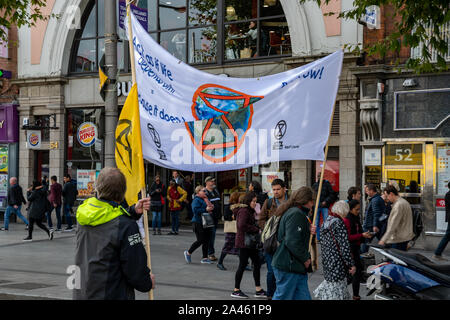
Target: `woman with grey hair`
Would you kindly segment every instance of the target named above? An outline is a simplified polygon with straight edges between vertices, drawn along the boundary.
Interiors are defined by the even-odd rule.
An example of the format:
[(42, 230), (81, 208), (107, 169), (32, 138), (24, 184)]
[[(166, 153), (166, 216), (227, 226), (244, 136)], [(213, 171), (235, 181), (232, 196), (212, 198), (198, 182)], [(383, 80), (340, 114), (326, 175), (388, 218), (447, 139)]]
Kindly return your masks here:
[(349, 211), (349, 206), (346, 201), (340, 200), (334, 204), (329, 215), (321, 228), (321, 237), (320, 241), (322, 256), (323, 271), (325, 280), (314, 290), (315, 297), (321, 300), (350, 300), (351, 296), (348, 290), (348, 284), (350, 280), (350, 275), (354, 274), (356, 270), (354, 262), (351, 253), (347, 230), (343, 220), (347, 215)]

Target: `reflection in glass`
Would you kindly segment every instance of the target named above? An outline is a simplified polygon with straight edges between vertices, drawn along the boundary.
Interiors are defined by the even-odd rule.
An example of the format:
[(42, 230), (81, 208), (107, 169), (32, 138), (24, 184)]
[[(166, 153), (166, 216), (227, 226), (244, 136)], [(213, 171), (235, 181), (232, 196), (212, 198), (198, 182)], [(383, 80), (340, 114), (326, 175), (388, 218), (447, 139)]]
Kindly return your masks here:
[(397, 184), (401, 193), (420, 193), (422, 185), (421, 178), (420, 170), (387, 170), (387, 182), (390, 183), (395, 180), (394, 185)]
[(93, 9), (92, 9), (88, 19), (85, 25), (81, 38), (87, 38), (96, 37), (96, 5), (94, 5)]
[[(102, 39), (98, 39), (97, 56), (97, 61), (99, 62), (104, 54), (105, 53), (105, 49), (104, 38), (100, 38)], [(119, 47), (118, 49), (118, 55), (119, 53)]]
[(257, 25), (256, 21), (252, 21), (246, 23), (230, 24), (225, 26), (225, 59), (228, 60), (241, 59), (250, 58), (255, 56), (257, 52)]
[(161, 30), (168, 29), (180, 28), (185, 27), (186, 23), (186, 0), (173, 0), (169, 1), (161, 0), (159, 2), (159, 21)]
[(162, 32), (160, 38), (160, 45), (163, 47), (174, 56), (178, 59), (184, 61), (186, 60), (186, 30), (182, 30), (169, 32)]
[(291, 54), (292, 52), (291, 42), (288, 25), (284, 16), (283, 18), (264, 20), (260, 22), (260, 26), (261, 30), (260, 35), (260, 56), (278, 55)]
[(266, 17), (271, 16), (284, 15), (284, 12), (281, 4), (279, 0), (261, 0), (260, 3), (260, 17)]
[(216, 27), (210, 27), (206, 28), (201, 28), (193, 29), (189, 30), (189, 63), (210, 63), (216, 61), (216, 56), (217, 32)]
[[(98, 0), (98, 35), (99, 37), (103, 37), (104, 35), (105, 19), (104, 21), (104, 0)], [(117, 28), (121, 28), (119, 26), (119, 22), (117, 20)], [(118, 8), (115, 9), (118, 10)]]
[(245, 1), (239, 0), (225, 0), (225, 21), (229, 21), (246, 20), (257, 18), (257, 0), (249, 0)]
[(207, 0), (189, 0), (189, 25), (203, 25), (214, 24), (216, 23), (217, 11), (216, 2)]
[(148, 4), (148, 21), (149, 31), (157, 30), (157, 23), (156, 25), (157, 19), (157, 2), (152, 0), (150, 0)]
[(96, 65), (96, 40), (92, 39), (93, 40), (83, 40), (79, 41), (78, 51), (77, 52), (75, 66), (75, 72), (91, 72), (97, 70)]

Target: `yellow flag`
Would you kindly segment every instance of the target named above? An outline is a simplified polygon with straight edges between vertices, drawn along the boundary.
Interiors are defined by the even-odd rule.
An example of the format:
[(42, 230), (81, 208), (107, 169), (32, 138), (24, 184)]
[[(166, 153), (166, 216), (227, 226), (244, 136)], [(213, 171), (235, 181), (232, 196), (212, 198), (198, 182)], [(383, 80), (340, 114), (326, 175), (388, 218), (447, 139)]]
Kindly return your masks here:
[(137, 86), (135, 83), (131, 89), (126, 100), (123, 108), (121, 112), (115, 133), (116, 141), (115, 153), (116, 165), (126, 177), (127, 185), (125, 199), (130, 206), (136, 203), (138, 199), (138, 194), (141, 189), (145, 187), (145, 174), (142, 149), (140, 122)]
[(99, 92), (104, 102), (105, 98), (105, 91), (106, 87), (105, 85), (108, 79), (109, 79), (107, 75), (106, 75), (104, 71), (105, 69), (105, 56), (103, 55), (100, 61), (98, 70), (99, 72), (99, 81), (100, 79), (99, 88)]

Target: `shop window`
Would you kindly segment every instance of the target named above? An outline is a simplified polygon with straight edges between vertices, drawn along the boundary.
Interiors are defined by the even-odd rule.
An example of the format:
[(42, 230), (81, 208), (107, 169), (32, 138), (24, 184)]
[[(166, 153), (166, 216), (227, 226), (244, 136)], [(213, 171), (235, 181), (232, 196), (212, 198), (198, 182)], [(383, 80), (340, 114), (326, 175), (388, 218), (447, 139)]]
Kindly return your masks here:
[(436, 148), (437, 148), (437, 155), (436, 159), (437, 161), (436, 165), (437, 169), (437, 189), (436, 194), (444, 196), (449, 190), (448, 188), (448, 184), (450, 181), (450, 144), (438, 144)]
[[(84, 19), (82, 19), (82, 28), (76, 33), (74, 42), (72, 48), (72, 55), (70, 69), (71, 72), (76, 73), (97, 72), (98, 68), (98, 64), (104, 52), (104, 26), (105, 22), (104, 15), (104, 0), (93, 0), (87, 7)], [(125, 61), (125, 57), (124, 50), (128, 50), (128, 46), (124, 46), (123, 41), (119, 39), (117, 51), (118, 70), (125, 70), (125, 66), (128, 69), (129, 60)], [(118, 30), (121, 27), (117, 26)]]
[(94, 108), (92, 109), (68, 109), (67, 122), (67, 147), (68, 145), (67, 151), (66, 162), (70, 162), (74, 165), (75, 161), (84, 162), (88, 162), (87, 166), (91, 168), (95, 166), (95, 162), (102, 162), (103, 158), (104, 126), (104, 113), (102, 108)]

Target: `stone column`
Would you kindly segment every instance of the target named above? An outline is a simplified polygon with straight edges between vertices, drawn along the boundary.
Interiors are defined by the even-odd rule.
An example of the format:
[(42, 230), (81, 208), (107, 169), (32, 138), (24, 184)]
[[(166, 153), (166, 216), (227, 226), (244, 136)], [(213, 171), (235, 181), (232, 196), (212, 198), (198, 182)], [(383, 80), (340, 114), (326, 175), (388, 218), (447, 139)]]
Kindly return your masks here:
[(293, 185), (289, 186), (291, 190), (296, 190), (304, 186), (309, 186), (311, 185), (310, 180), (311, 182), (311, 161), (307, 160), (294, 160), (290, 163), (292, 163), (291, 169), (292, 173), (292, 184)]
[[(66, 148), (65, 122), (64, 105), (62, 104), (54, 104), (46, 106), (49, 110), (50, 114), (55, 114), (55, 118), (51, 119), (51, 126), (55, 125), (59, 129), (50, 129), (50, 140), (49, 163), (49, 178), (54, 175), (57, 177), (57, 181), (62, 184), (65, 166), (64, 161), (64, 152)], [(53, 121), (57, 121), (54, 125)]]

